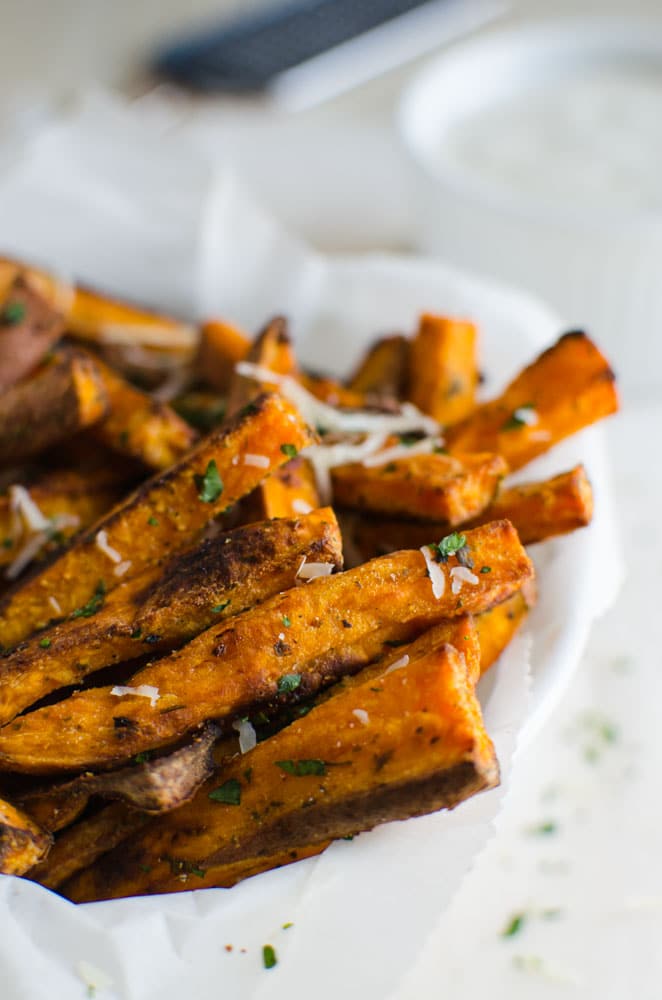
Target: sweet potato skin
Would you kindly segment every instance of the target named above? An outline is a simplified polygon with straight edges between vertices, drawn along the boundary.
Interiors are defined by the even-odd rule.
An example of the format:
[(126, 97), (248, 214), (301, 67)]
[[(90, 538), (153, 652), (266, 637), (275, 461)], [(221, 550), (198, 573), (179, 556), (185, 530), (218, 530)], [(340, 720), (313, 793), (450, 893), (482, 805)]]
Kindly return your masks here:
[(142, 462), (149, 469), (161, 471), (176, 462), (194, 444), (197, 434), (168, 404), (157, 401), (128, 382), (98, 359), (96, 364), (108, 397), (109, 414), (95, 426), (93, 433), (98, 440), (113, 450)]
[(68, 350), (59, 352), (30, 378), (10, 387), (0, 399), (0, 463), (7, 464), (35, 455), (100, 420), (108, 412), (108, 397), (94, 362), (80, 351)]
[(42, 858), (49, 850), (52, 838), (29, 817), (7, 801), (0, 799), (0, 873), (11, 875), (22, 875)]
[[(480, 406), (466, 418), (446, 429), (446, 441), (451, 452), (475, 451), (479, 448), (494, 451), (504, 456), (511, 470), (515, 471), (552, 447), (555, 443), (602, 418), (616, 412), (619, 406), (614, 374), (607, 361), (590, 339), (583, 332), (575, 331), (564, 335), (517, 376), (500, 397)], [(535, 422), (531, 424), (518, 420), (518, 411), (530, 409)]]
[(32, 371), (61, 337), (64, 329), (62, 318), (25, 279), (22, 274), (18, 274), (8, 290), (0, 310), (0, 357), (2, 361), (0, 368), (0, 393), (5, 391)]
[[(469, 796), (498, 782), (498, 767), (461, 653), (447, 645), (367, 683), (350, 687), (312, 710), (307, 716), (261, 744), (205, 783), (190, 804), (154, 822), (121, 851), (104, 856), (87, 875), (88, 898), (107, 898), (151, 892), (177, 891), (191, 886), (178, 880), (175, 873), (197, 868), (201, 886), (216, 885), (216, 869), (232, 863), (357, 833), (383, 822), (455, 806)], [(238, 805), (220, 802), (209, 796), (230, 780), (239, 792)], [(318, 766), (304, 774), (292, 773), (298, 762), (312, 762)]]
[(408, 395), (414, 404), (442, 424), (453, 423), (467, 416), (474, 409), (476, 388), (478, 383), (477, 348), (477, 330), (473, 323), (465, 320), (424, 313), (420, 318), (418, 331), (411, 343), (409, 360)]
[(433, 453), (412, 455), (377, 467), (367, 467), (359, 463), (334, 468), (331, 475), (335, 500), (342, 506), (371, 512), (398, 515), (420, 520), (444, 522), (448, 526), (454, 526), (474, 516), (486, 507), (494, 497), (500, 482), (507, 471), (506, 463), (499, 455), (480, 453), (454, 456)]
[[(207, 436), (175, 466), (145, 482), (127, 499), (76, 541), (51, 565), (0, 601), (0, 642), (11, 647), (37, 629), (45, 626), (53, 616), (48, 596), (55, 595), (66, 616), (90, 601), (102, 579), (107, 593), (120, 583), (108, 558), (95, 543), (98, 530), (105, 529), (110, 545), (131, 562), (129, 577), (136, 575), (148, 565), (193, 543), (208, 523), (256, 486), (264, 476), (287, 460), (281, 449), (282, 443), (291, 443), (298, 450), (314, 440), (313, 432), (302, 422), (295, 408), (280, 396), (273, 394), (259, 397), (237, 418)], [(215, 462), (224, 488), (213, 502), (202, 502), (196, 476), (204, 476), (211, 461)], [(266, 469), (243, 464), (241, 458), (246, 452), (262, 454), (269, 461)]]
[(155, 564), (135, 578), (119, 585), (96, 615), (65, 620), (37, 634), (0, 659), (0, 725), (4, 725), (24, 709), (56, 689), (77, 684), (94, 671), (150, 653), (157, 654), (175, 649), (205, 629), (292, 586), (302, 558), (330, 563), (337, 569), (342, 567), (341, 539), (334, 513), (329, 507), (295, 519), (251, 524), (203, 541), (199, 546), (174, 556), (162, 566)]
[[(478, 584), (464, 587), (461, 595), (453, 594), (449, 583), (440, 598), (434, 597), (424, 556), (416, 550), (396, 553), (334, 577), (321, 578), (270, 599), (260, 606), (201, 634), (182, 649), (137, 672), (129, 683), (133, 686), (147, 684), (159, 688), (160, 700), (154, 709), (144, 697), (113, 697), (108, 687), (77, 693), (58, 703), (21, 717), (0, 730), (0, 769), (37, 773), (113, 766), (138, 752), (168, 746), (207, 719), (230, 721), (264, 705), (286, 703), (314, 693), (344, 674), (355, 672), (379, 656), (389, 642), (409, 641), (445, 618), (482, 611), (506, 599), (533, 575), (533, 567), (509, 522), (494, 522), (467, 534), (468, 551), (479, 566), (488, 561), (492, 572), (478, 575)], [(301, 677), (294, 696), (279, 692), (279, 679), (294, 672)], [(447, 574), (457, 561), (453, 555), (441, 571)]]

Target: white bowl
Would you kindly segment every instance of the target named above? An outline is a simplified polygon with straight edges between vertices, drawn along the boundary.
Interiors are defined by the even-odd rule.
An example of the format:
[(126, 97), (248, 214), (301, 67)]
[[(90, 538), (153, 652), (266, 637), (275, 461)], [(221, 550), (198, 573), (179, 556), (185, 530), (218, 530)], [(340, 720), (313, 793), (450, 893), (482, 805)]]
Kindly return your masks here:
[(417, 215), (419, 244), (460, 266), (524, 286), (549, 301), (572, 326), (587, 326), (612, 356), (627, 393), (659, 387), (662, 381), (655, 362), (662, 362), (662, 286), (660, 263), (662, 256), (662, 215), (611, 206), (601, 208), (566, 204), (492, 182), (477, 174), (470, 177), (440, 151), (445, 132), (469, 115), (543, 83), (581, 71), (607, 68), (619, 63), (651, 65), (662, 74), (662, 20), (603, 17), (561, 19), (496, 30), (453, 47), (423, 68), (406, 89), (399, 110), (399, 130), (415, 173), (412, 189)]

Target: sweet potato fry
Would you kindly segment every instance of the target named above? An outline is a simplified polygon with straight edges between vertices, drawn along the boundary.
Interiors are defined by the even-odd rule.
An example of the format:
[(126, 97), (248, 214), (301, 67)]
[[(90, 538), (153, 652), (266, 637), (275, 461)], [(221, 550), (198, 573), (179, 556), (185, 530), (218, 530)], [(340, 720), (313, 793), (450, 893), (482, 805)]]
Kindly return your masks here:
[(302, 373), (300, 380), (305, 389), (318, 399), (334, 407), (353, 409), (365, 409), (370, 407), (372, 401), (364, 394), (347, 388), (334, 379)]
[(94, 615), (71, 618), (53, 626), (20, 644), (17, 649), (0, 658), (0, 725), (4, 725), (24, 709), (56, 689), (80, 683), (86, 676), (107, 666), (150, 654), (167, 652), (178, 647), (208, 627), (242, 611), (294, 585), (296, 573), (303, 559), (329, 563), (335, 568), (342, 567), (341, 540), (333, 510), (326, 508), (296, 519), (254, 523), (208, 539), (195, 548), (173, 556), (165, 565), (148, 567), (141, 575), (121, 584), (110, 593), (106, 602)]
[[(258, 335), (246, 356), (245, 360), (281, 375), (295, 375), (299, 371), (287, 328), (287, 321), (282, 317), (274, 317)], [(275, 385), (266, 383), (261, 385), (251, 378), (240, 375), (235, 372), (230, 384), (227, 413), (231, 416), (248, 403), (260, 392), (275, 389)]]
[(108, 688), (95, 688), (18, 718), (0, 730), (0, 769), (30, 773), (111, 767), (137, 753), (168, 746), (210, 718), (225, 724), (265, 705), (293, 703), (375, 660), (389, 642), (407, 641), (448, 617), (483, 611), (507, 598), (533, 575), (533, 567), (509, 522), (494, 522), (467, 534), (463, 562), (473, 559), (476, 566), (489, 565), (492, 569), (458, 591), (453, 576), (458, 557), (453, 553), (437, 564), (431, 552), (405, 551), (376, 560), (352, 571), (315, 580), (302, 587), (289, 590), (195, 638), (188, 645), (136, 673), (129, 683), (133, 688), (144, 684), (159, 690), (159, 701), (153, 706), (148, 698), (130, 695), (117, 699)]
[[(477, 332), (473, 322), (424, 313), (420, 319), (418, 331), (411, 343), (409, 363), (408, 394), (411, 401), (423, 411), (443, 424), (453, 423), (467, 416), (474, 408), (478, 373), (476, 352), (477, 342)], [(488, 446), (482, 446), (474, 450), (488, 450)]]
[(525, 621), (530, 609), (535, 603), (535, 587), (531, 581), (505, 601), (491, 609), (475, 617), (475, 624), (478, 631), (478, 638), (480, 646), (480, 675), (484, 674), (496, 661)]
[(245, 522), (263, 519), (293, 517), (315, 509), (321, 505), (313, 468), (304, 457), (300, 456), (293, 459), (279, 469), (267, 480), (259, 486), (247, 500), (243, 516)]
[(378, 339), (364, 357), (355, 373), (350, 379), (348, 385), (351, 390), (364, 394), (401, 399), (405, 394), (405, 385), (409, 361), (410, 341), (402, 335), (393, 335)]
[(108, 398), (109, 414), (94, 427), (93, 434), (99, 441), (115, 451), (138, 460), (151, 470), (162, 470), (176, 462), (195, 442), (196, 432), (167, 404), (157, 401), (128, 382), (98, 359), (96, 364)]
[(566, 334), (521, 372), (500, 397), (479, 407), (465, 419), (446, 429), (446, 441), (452, 453), (483, 449), (502, 454), (513, 472), (548, 450), (559, 441), (617, 410), (618, 404), (614, 375), (607, 361), (590, 339), (581, 331)]
[[(107, 544), (120, 555), (130, 578), (155, 561), (191, 545), (208, 523), (256, 486), (267, 475), (288, 460), (281, 448), (286, 444), (298, 450), (314, 440), (312, 431), (304, 424), (293, 406), (277, 394), (259, 397), (234, 420), (208, 435), (174, 467), (147, 481), (123, 503), (81, 537), (51, 565), (0, 601), (0, 641), (7, 647), (12, 646), (38, 628), (42, 628), (54, 617), (49, 597), (55, 595), (64, 616), (78, 611), (80, 615), (92, 614), (102, 605), (104, 597), (122, 581), (109, 557), (97, 544), (99, 530), (105, 531)], [(245, 463), (246, 454), (261, 456), (260, 465)]]
[[(463, 654), (447, 644), (432, 653), (343, 691), (221, 771), (205, 784), (189, 804), (152, 822), (120, 850), (101, 858), (86, 876), (86, 898), (107, 898), (182, 890), (192, 886), (178, 879), (176, 873), (198, 871), (195, 886), (214, 886), (218, 870), (234, 862), (351, 835), (386, 822), (455, 806), (472, 795), (498, 783), (498, 767), (491, 742), (485, 731)], [(72, 898), (81, 900), (80, 888)]]
[(247, 356), (251, 347), (250, 338), (239, 329), (225, 321), (214, 319), (202, 324), (200, 341), (195, 369), (199, 378), (214, 389), (222, 393), (227, 391), (233, 378), (235, 364)]
[(19, 461), (41, 452), (78, 431), (99, 421), (108, 412), (108, 398), (97, 368), (92, 360), (81, 352), (65, 350), (59, 352), (30, 378), (11, 387), (0, 397), (0, 464)]
[(122, 769), (97, 775), (86, 773), (70, 781), (23, 795), (19, 801), (23, 810), (53, 832), (61, 816), (66, 813), (71, 802), (79, 802), (81, 811), (92, 796), (119, 800), (143, 812), (155, 815), (177, 808), (191, 799), (197, 789), (214, 771), (213, 745), (218, 736), (218, 729), (210, 724), (186, 746), (158, 759), (144, 761)]
[(545, 481), (519, 484), (515, 486), (501, 488), (493, 502), (476, 518), (465, 526), (470, 527), (495, 519), (505, 518), (513, 522), (523, 543), (528, 545), (556, 536), (568, 533), (591, 523), (593, 512), (593, 496), (590, 482), (582, 464), (571, 470)]
[[(523, 544), (527, 545), (570, 532), (589, 524), (592, 518), (593, 502), (591, 486), (583, 466), (579, 466), (548, 480), (500, 488), (495, 499), (478, 515), (460, 524), (462, 530), (500, 519), (510, 520), (517, 530)], [(364, 514), (356, 511), (340, 510), (339, 515), (345, 546), (345, 561), (349, 568), (374, 557), (405, 548), (415, 548), (443, 535), (448, 529), (447, 523), (441, 521), (432, 523)]]
[(93, 863), (97, 858), (121, 844), (129, 837), (139, 832), (150, 820), (150, 816), (121, 802), (114, 802), (66, 830), (56, 838), (52, 848), (45, 860), (26, 871), (26, 877), (51, 889), (56, 889), (67, 880)]
[(348, 507), (378, 513), (396, 514), (427, 521), (442, 521), (451, 526), (461, 523), (484, 509), (494, 497), (501, 479), (507, 473), (507, 466), (499, 455), (480, 453), (454, 456), (433, 454), (417, 454), (375, 467), (357, 463), (334, 468), (331, 474), (334, 497), (338, 504)]
[(0, 799), (0, 874), (21, 875), (43, 858), (49, 850), (52, 839), (50, 835), (39, 827), (32, 819), (8, 802)]
[(60, 338), (64, 328), (62, 318), (26, 281), (20, 273), (9, 288), (0, 309), (0, 392), (4, 392), (12, 385), (31, 373)]

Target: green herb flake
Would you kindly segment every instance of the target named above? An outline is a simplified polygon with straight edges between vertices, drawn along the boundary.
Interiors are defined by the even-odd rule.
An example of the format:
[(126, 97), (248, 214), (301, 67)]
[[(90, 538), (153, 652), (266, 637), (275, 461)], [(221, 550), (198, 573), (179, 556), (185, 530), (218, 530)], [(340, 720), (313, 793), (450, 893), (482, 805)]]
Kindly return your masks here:
[(227, 781), (216, 789), (209, 793), (209, 798), (214, 801), (225, 804), (239, 806), (241, 803), (241, 786), (237, 779), (232, 778)]
[(523, 912), (514, 915), (501, 933), (501, 937), (506, 938), (511, 938), (520, 933), (523, 928), (526, 921), (526, 916)]
[(141, 638), (142, 632), (141, 628), (137, 627), (132, 631), (131, 636), (132, 639), (137, 639)]
[(290, 443), (285, 443), (280, 446), (281, 452), (289, 458), (291, 459), (296, 457), (298, 453), (298, 449), (294, 444)]
[(558, 824), (552, 820), (547, 820), (534, 827), (530, 831), (531, 834), (539, 836), (547, 836), (555, 834), (558, 830)]
[(289, 921), (282, 925), (282, 929), (285, 930), (289, 929), (294, 926), (293, 922)]
[(492, 567), (490, 566), (486, 566), (486, 565), (481, 567), (480, 572), (482, 574), (486, 574), (491, 572), (492, 571)]
[(278, 679), (277, 686), (278, 693), (283, 694), (294, 692), (301, 685), (302, 675), (295, 673), (291, 673), (289, 674), (284, 674)]
[(134, 762), (139, 765), (145, 763), (150, 760), (151, 756), (151, 751), (142, 751), (134, 756)]
[(191, 866), (190, 871), (191, 874), (195, 875), (200, 878), (204, 878), (206, 874), (206, 870), (195, 866)]
[(299, 777), (312, 775), (323, 776), (327, 774), (326, 763), (318, 759), (304, 759), (295, 761), (291, 760), (276, 761), (275, 764), (288, 774)]
[(27, 311), (25, 305), (19, 302), (12, 301), (6, 304), (0, 314), (0, 320), (2, 324), (10, 326), (19, 324), (25, 319)]
[(201, 502), (212, 503), (216, 501), (223, 491), (224, 487), (218, 471), (217, 465), (215, 460), (211, 459), (208, 464), (204, 475), (196, 474), (194, 477), (195, 484), (198, 489), (198, 498)]
[(44, 649), (48, 649), (51, 645), (51, 639), (47, 638), (42, 638), (39, 643), (39, 646)]
[(287, 615), (283, 615), (282, 618), (282, 622), (284, 626), (290, 628), (292, 623), (290, 619)]
[(87, 617), (91, 617), (99, 611), (103, 604), (106, 592), (105, 582), (100, 579), (93, 595), (86, 604), (72, 612), (71, 618)]
[(212, 613), (220, 613), (226, 609), (232, 601), (228, 600), (212, 607), (211, 609)]
[(149, 865), (139, 864), (138, 866), (141, 871), (145, 873), (149, 873), (152, 871), (152, 867)]
[(2, 542), (3, 548), (8, 549), (12, 548), (14, 543), (12, 538), (8, 537), (5, 537)]
[(432, 544), (431, 548), (436, 551), (438, 558), (441, 562), (446, 562), (450, 556), (457, 555), (458, 552), (466, 546), (466, 537), (463, 533), (453, 532), (443, 538), (436, 544)]
[(414, 433), (403, 433), (398, 435), (398, 437), (400, 444), (406, 447), (410, 447), (417, 443), (420, 439), (420, 436)]
[(147, 524), (151, 526), (158, 526), (159, 522), (158, 518), (153, 515), (152, 515), (147, 519)]
[(269, 944), (264, 945), (262, 950), (263, 954), (263, 963), (265, 969), (270, 969), (276, 966), (278, 961), (274, 947)]

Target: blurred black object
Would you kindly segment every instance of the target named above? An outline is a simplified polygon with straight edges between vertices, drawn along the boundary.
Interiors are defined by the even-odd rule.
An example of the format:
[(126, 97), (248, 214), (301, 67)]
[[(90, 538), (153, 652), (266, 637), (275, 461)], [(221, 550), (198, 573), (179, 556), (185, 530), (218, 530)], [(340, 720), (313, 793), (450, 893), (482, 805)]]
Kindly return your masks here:
[(273, 8), (258, 12), (209, 29), (185, 40), (180, 40), (166, 47), (156, 56), (155, 69), (159, 75), (191, 89), (202, 91), (254, 92), (263, 90), (281, 73), (416, 9), (434, 4), (437, 0), (292, 0)]

